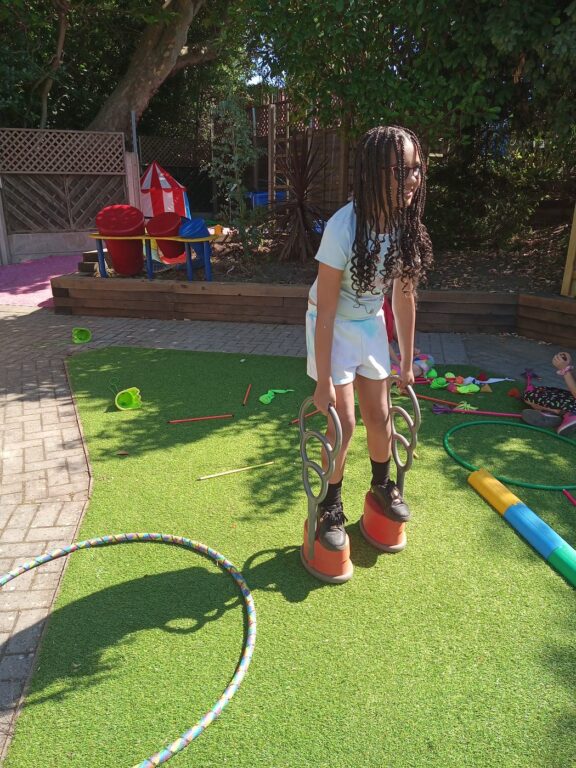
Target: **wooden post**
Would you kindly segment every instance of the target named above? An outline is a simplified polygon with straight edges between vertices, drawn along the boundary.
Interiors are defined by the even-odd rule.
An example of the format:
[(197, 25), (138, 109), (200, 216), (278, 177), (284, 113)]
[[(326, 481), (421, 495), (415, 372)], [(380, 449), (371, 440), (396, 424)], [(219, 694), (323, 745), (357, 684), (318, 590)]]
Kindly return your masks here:
[(251, 110), (252, 122), (252, 141), (253, 147), (255, 151), (256, 156), (253, 162), (253, 182), (254, 192), (258, 192), (258, 160), (257, 149), (258, 145), (257, 138), (257, 122), (256, 107), (253, 106)]
[(563, 280), (561, 290), (561, 295), (576, 298), (576, 206), (575, 206), (572, 223), (571, 232), (568, 248)]
[(3, 206), (2, 193), (3, 188), (2, 177), (0, 177), (0, 265), (6, 265), (10, 264), (12, 260), (9, 243), (6, 223)]
[(140, 177), (140, 169), (138, 155), (132, 152), (125, 152), (125, 163), (126, 185), (129, 204), (139, 209), (141, 208)]
[(275, 200), (276, 168), (276, 106), (272, 102), (269, 106), (268, 133), (268, 201), (270, 205)]
[(339, 200), (339, 205), (345, 204), (348, 198), (349, 174), (349, 154), (350, 148), (349, 139), (350, 117), (351, 116), (347, 115), (343, 118), (340, 130), (340, 150), (338, 176)]

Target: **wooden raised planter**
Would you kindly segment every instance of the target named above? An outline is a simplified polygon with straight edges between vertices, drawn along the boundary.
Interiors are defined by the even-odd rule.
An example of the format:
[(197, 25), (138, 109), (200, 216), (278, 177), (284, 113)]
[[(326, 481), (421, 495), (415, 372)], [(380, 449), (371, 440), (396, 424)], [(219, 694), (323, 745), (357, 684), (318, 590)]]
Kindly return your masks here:
[(548, 342), (562, 346), (576, 347), (576, 298), (553, 297), (521, 294), (518, 296), (517, 319), (517, 333), (530, 338)]
[(55, 311), (62, 314), (171, 319), (182, 319), (289, 324), (303, 324), (307, 303), (308, 287), (303, 286), (197, 281), (189, 282), (162, 280), (150, 281), (144, 278), (111, 278), (105, 279), (76, 274), (71, 274), (52, 279)]
[[(304, 324), (309, 286), (271, 284), (160, 280), (150, 281), (144, 278), (120, 279), (103, 279), (81, 274), (71, 274), (52, 279), (55, 311), (62, 314), (171, 319), (183, 319), (284, 324)], [(544, 297), (521, 294), (431, 290), (419, 292), (417, 329), (424, 332), (492, 333), (512, 332), (563, 346), (576, 347), (576, 299)]]

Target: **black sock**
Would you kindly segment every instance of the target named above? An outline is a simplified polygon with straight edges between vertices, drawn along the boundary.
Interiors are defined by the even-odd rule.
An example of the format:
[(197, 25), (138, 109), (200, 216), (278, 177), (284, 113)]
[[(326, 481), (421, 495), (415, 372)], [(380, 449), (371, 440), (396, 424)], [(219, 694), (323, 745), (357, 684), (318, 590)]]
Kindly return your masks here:
[(371, 485), (386, 485), (390, 477), (390, 459), (385, 462), (376, 462), (371, 459), (372, 473), (372, 478)]
[(329, 483), (327, 493), (325, 498), (322, 503), (327, 506), (330, 506), (336, 503), (341, 503), (341, 498), (342, 478), (339, 482), (335, 483)]

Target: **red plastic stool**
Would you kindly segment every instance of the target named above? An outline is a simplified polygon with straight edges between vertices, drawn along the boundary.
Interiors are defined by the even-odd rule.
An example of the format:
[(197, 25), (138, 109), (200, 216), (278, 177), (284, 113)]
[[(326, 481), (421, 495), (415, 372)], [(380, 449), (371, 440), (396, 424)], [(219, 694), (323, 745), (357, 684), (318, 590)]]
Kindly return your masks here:
[(360, 530), (365, 539), (376, 548), (383, 552), (394, 553), (401, 551), (406, 547), (407, 541), (405, 531), (405, 523), (400, 523), (391, 519), (385, 515), (373, 494), (369, 491), (365, 496), (364, 511), (360, 523)]
[(315, 577), (324, 582), (338, 584), (343, 583), (351, 579), (353, 575), (353, 565), (350, 559), (350, 548), (348, 535), (346, 539), (346, 546), (344, 550), (332, 551), (323, 547), (317, 538), (314, 543), (314, 554), (312, 559), (308, 559), (308, 520), (304, 526), (304, 542), (300, 551), (302, 563), (307, 571)]

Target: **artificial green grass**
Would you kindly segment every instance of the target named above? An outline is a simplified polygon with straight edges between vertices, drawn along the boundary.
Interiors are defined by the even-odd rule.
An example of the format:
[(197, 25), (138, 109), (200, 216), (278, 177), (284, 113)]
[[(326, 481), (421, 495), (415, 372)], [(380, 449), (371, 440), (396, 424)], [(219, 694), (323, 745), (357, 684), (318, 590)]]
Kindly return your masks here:
[[(357, 426), (343, 489), (355, 571), (353, 580), (342, 586), (324, 586), (306, 573), (298, 559), (306, 502), (301, 483), (297, 426), (289, 423), (312, 388), (301, 359), (113, 348), (71, 357), (68, 365), (94, 473), (94, 492), (81, 531), (81, 538), (128, 531), (159, 531), (188, 536), (218, 549), (240, 568), (253, 592), (259, 620), (254, 661), (240, 690), (219, 720), (170, 764), (176, 766), (363, 768), (531, 767), (567, 768), (576, 754), (574, 591), (466, 483), (467, 472), (448, 457), (441, 444), (444, 431), (467, 416), (434, 416), (425, 402), (417, 459), (405, 485), (414, 516), (408, 527), (408, 548), (397, 556), (379, 555), (361, 539), (358, 522), (369, 476), (363, 426)], [(232, 579), (195, 553), (157, 544), (132, 544), (72, 554), (5, 768), (134, 766), (192, 725), (219, 698), (240, 656), (243, 634), (242, 608)], [(499, 474), (554, 483), (573, 482), (576, 448), (536, 433), (491, 425), (457, 432), (452, 444), (464, 458)], [(576, 545), (575, 511), (561, 493), (510, 489), (572, 544)], [(109, 381), (141, 388), (144, 404), (140, 411), (117, 412)], [(519, 410), (502, 383), (492, 393), (468, 396), (468, 401), (490, 410)], [(274, 466), (199, 482), (197, 476), (275, 459)], [(167, 419), (233, 412), (235, 419), (168, 426)], [(265, 407), (256, 398), (270, 388), (294, 388)], [(248, 382), (253, 384), (248, 406), (241, 405)], [(321, 416), (309, 421), (321, 429)], [(477, 372), (459, 366), (457, 373)]]

